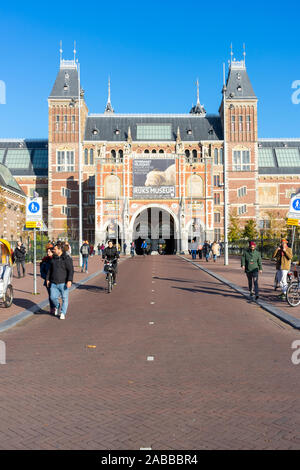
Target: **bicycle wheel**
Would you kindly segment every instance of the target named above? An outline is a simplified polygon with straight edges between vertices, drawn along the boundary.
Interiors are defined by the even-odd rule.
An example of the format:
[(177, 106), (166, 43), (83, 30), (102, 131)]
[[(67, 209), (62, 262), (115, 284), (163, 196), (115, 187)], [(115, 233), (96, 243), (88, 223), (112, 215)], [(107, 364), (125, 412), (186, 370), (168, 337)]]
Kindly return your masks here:
[(13, 299), (13, 288), (11, 284), (9, 284), (5, 293), (4, 302), (5, 307), (8, 308), (12, 305)]
[(286, 299), (289, 305), (293, 307), (295, 307), (299, 305), (300, 303), (300, 294), (299, 287), (298, 283), (293, 282), (289, 287), (288, 287), (286, 295)]

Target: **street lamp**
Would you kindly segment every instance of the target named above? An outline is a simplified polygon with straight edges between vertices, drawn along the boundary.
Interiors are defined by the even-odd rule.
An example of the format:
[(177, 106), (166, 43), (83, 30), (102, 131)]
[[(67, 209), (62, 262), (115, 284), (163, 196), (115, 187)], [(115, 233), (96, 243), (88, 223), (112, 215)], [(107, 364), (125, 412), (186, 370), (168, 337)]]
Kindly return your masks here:
[(223, 64), (223, 87), (222, 91), (223, 95), (223, 112), (224, 120), (223, 124), (224, 132), (224, 150), (223, 169), (224, 191), (224, 265), (228, 265), (228, 198), (227, 175), (227, 153), (226, 134), (227, 130), (226, 109), (226, 90), (227, 90), (225, 82), (225, 64)]

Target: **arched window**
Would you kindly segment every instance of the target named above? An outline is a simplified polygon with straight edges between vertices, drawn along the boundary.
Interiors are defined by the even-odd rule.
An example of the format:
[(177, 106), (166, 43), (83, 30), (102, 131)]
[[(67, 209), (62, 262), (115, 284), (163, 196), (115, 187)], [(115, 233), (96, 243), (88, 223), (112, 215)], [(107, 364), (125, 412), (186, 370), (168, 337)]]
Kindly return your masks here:
[(113, 161), (116, 161), (116, 151), (115, 150), (111, 150), (111, 157)]
[(119, 160), (121, 162), (123, 162), (123, 150), (120, 149), (118, 152)]
[(94, 153), (93, 149), (90, 149), (90, 165), (93, 165), (94, 163)]
[(84, 164), (87, 165), (88, 165), (88, 149), (85, 149), (84, 158)]
[(193, 149), (192, 152), (193, 162), (197, 162), (197, 150)]
[(164, 153), (164, 151), (165, 150), (161, 149), (160, 148), (159, 153)]
[(152, 153), (157, 153), (156, 149), (154, 149), (153, 148)]
[(105, 178), (104, 187), (104, 197), (108, 199), (115, 199), (119, 197), (120, 197), (121, 189), (121, 183), (120, 179), (116, 176), (114, 175), (110, 175)]
[(143, 153), (149, 153), (149, 150), (147, 149), (143, 151), (145, 152)]
[(186, 160), (188, 163), (190, 159), (190, 151), (189, 150), (185, 150)]
[(203, 197), (203, 182), (202, 177), (196, 174), (194, 174), (188, 178), (187, 183), (186, 190), (187, 188), (187, 196), (192, 197)]
[(218, 150), (216, 147), (214, 150), (214, 164), (217, 165), (218, 165), (219, 161), (218, 163)]
[(220, 164), (222, 164), (223, 166), (224, 162), (223, 149), (224, 148), (220, 148)]

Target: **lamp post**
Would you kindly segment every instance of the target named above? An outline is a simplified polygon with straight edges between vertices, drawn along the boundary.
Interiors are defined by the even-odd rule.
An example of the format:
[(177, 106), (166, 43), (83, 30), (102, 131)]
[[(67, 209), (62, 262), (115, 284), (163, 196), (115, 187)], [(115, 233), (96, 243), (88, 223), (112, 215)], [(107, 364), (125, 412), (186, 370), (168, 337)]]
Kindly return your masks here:
[(226, 112), (226, 95), (225, 72), (225, 64), (223, 64), (223, 87), (222, 91), (223, 95), (223, 108), (224, 106), (223, 112), (224, 120), (223, 124), (224, 132), (224, 151), (223, 156), (224, 154), (223, 168), (224, 190), (224, 265), (228, 265), (228, 198), (227, 175), (227, 151), (226, 136), (227, 130), (226, 125), (227, 127)]

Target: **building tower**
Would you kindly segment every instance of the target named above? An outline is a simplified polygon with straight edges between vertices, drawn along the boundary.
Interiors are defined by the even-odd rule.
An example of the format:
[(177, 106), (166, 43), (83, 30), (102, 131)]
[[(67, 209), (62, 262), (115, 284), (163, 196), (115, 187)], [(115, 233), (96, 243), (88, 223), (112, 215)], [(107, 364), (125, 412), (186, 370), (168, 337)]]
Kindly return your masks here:
[(233, 54), (231, 49), (231, 57), (227, 79), (224, 85), (222, 102), (219, 111), (223, 127), (226, 171), (226, 179), (225, 183), (228, 196), (227, 205), (229, 215), (236, 214), (244, 225), (250, 219), (257, 219), (258, 214), (257, 195), (258, 172), (257, 117), (257, 98), (254, 92), (246, 69), (245, 56), (245, 48), (243, 60), (237, 61), (233, 58)]
[(49, 223), (49, 238), (67, 237), (79, 240), (79, 157), (88, 110), (84, 98), (84, 92), (80, 85), (80, 77), (78, 60), (76, 60), (76, 51), (74, 46), (74, 60), (66, 60), (62, 59), (62, 51), (60, 47), (60, 67), (54, 84), (48, 100), (49, 129), (48, 170), (49, 198), (48, 203)]

